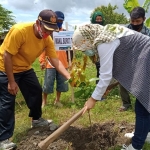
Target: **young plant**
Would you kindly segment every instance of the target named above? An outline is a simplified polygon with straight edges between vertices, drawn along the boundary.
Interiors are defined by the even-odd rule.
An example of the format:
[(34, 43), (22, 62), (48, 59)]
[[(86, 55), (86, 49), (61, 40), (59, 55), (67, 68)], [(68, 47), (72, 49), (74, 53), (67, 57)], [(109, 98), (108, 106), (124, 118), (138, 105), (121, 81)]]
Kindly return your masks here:
[(87, 79), (86, 68), (88, 57), (85, 55), (79, 52), (76, 52), (74, 59), (73, 59), (71, 67), (69, 69), (71, 77), (67, 82), (69, 82), (71, 86), (76, 88), (76, 92), (74, 94), (76, 98), (85, 99), (86, 99), (91, 96), (92, 93), (94, 88), (95, 88), (95, 84), (94, 87), (91, 82), (94, 81), (98, 80), (98, 78), (93, 78)]

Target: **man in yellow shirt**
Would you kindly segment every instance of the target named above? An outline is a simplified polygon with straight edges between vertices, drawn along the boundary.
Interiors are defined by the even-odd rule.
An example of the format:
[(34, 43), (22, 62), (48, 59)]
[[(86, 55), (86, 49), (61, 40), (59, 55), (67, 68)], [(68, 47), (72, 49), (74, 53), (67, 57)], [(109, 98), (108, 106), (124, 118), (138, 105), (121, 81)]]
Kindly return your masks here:
[(22, 93), (29, 109), (30, 109), (29, 115), (32, 119), (32, 127), (43, 126), (50, 124), (46, 119), (41, 118), (42, 114), (41, 108), (42, 102), (42, 89), (39, 83), (35, 73), (31, 66), (38, 56), (44, 51), (46, 55), (50, 58), (52, 65), (67, 79), (71, 78), (69, 74), (64, 67), (57, 57), (56, 52), (53, 41), (49, 35), (54, 31), (58, 31), (57, 22), (57, 15), (51, 10), (45, 9), (39, 13), (38, 20), (37, 18), (36, 23), (23, 23), (14, 25), (10, 30), (0, 48), (0, 149), (14, 148), (16, 145), (15, 143), (9, 142), (9, 138), (13, 135), (15, 119), (14, 115), (15, 107), (15, 101), (16, 95), (19, 89)]

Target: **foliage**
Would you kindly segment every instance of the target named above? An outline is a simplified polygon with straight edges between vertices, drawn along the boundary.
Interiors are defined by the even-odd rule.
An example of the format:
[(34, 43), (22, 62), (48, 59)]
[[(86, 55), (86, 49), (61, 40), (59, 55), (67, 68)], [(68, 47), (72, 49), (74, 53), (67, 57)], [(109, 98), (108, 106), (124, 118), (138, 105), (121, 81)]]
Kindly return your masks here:
[[(78, 87), (76, 92), (74, 94), (75, 98), (78, 98), (86, 100), (91, 96), (95, 88), (95, 85), (90, 84), (90, 82), (93, 80), (89, 80), (89, 83), (87, 86), (84, 82), (81, 83), (79, 87)], [(93, 81), (97, 80), (97, 78), (91, 78), (94, 79)]]
[(150, 5), (150, 0), (145, 0), (145, 1), (142, 7), (144, 8), (147, 13)]
[(0, 3), (0, 33), (4, 31), (5, 30), (9, 30), (12, 25), (15, 24), (15, 20), (13, 19), (14, 17), (15, 16), (11, 15), (12, 13), (13, 12), (8, 10), (4, 8), (3, 7)]
[(86, 55), (82, 54), (82, 52), (78, 51), (75, 54), (75, 55), (73, 59), (71, 67), (69, 69), (70, 74), (71, 78), (67, 81), (69, 82), (71, 86), (76, 87), (76, 92), (74, 94), (75, 98), (85, 99), (85, 100), (90, 97), (95, 87), (95, 84), (93, 87), (92, 82), (98, 80), (98, 78), (92, 78), (88, 79), (87, 76), (88, 74), (84, 71), (86, 71), (86, 67), (88, 58)]
[(71, 85), (71, 86), (76, 87), (80, 86), (80, 84), (85, 83), (83, 84), (88, 84), (88, 83), (85, 78), (85, 69), (87, 61), (87, 56), (84, 56), (83, 61), (83, 62), (75, 57), (73, 59), (71, 67), (69, 68), (70, 72), (71, 79), (68, 80)]
[[(143, 8), (144, 8), (147, 13), (150, 5), (150, 0), (145, 0), (144, 5), (143, 3)], [(150, 28), (150, 18), (148, 18), (147, 20), (146, 18), (145, 25), (146, 26), (149, 28)]]
[[(134, 7), (140, 6), (139, 2), (137, 1), (139, 0), (123, 0), (126, 2), (123, 4), (124, 8), (128, 11), (129, 14), (131, 12)], [(145, 0), (142, 6), (145, 10), (147, 13), (150, 5), (150, 0)]]
[(135, 7), (140, 6), (140, 3), (139, 5), (138, 0), (124, 0), (126, 2), (123, 4), (124, 8), (128, 11), (129, 14), (133, 9)]
[(103, 5), (94, 9), (90, 17), (91, 18), (94, 12), (97, 11), (101, 11), (103, 13), (105, 20), (104, 25), (109, 24), (117, 24), (115, 23), (120, 24), (127, 24), (129, 22), (125, 15), (123, 14), (124, 13), (120, 14), (114, 11), (119, 8), (116, 6), (118, 5), (112, 6), (109, 2), (108, 6), (103, 6)]
[(145, 22), (145, 26), (149, 27), (150, 29), (150, 18), (148, 18)]

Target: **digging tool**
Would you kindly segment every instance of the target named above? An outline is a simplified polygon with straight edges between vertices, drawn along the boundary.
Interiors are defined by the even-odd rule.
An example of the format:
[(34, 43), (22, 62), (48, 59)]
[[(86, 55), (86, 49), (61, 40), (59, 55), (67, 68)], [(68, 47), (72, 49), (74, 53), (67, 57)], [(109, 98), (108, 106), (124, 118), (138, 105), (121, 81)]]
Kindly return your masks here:
[(103, 98), (106, 98), (107, 96), (113, 88), (114, 88), (119, 84), (118, 80), (117, 82), (110, 84), (107, 88), (103, 96)]
[(57, 138), (58, 138), (58, 136), (62, 133), (74, 122), (81, 116), (84, 110), (84, 109), (83, 107), (80, 111), (73, 116), (66, 122), (54, 132), (50, 135), (44, 140), (39, 143), (38, 146), (39, 150), (46, 150), (47, 148), (50, 144), (51, 143)]
[(92, 142), (93, 140), (93, 134), (92, 125), (91, 118), (90, 111), (88, 111), (89, 118), (91, 131), (92, 137)]

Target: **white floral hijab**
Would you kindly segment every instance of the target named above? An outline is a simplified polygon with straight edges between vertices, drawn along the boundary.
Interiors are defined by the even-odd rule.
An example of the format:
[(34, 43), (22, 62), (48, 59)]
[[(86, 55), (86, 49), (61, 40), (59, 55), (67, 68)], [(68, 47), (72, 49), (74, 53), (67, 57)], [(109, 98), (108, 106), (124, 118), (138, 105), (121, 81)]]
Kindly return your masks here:
[(73, 35), (72, 41), (73, 45), (73, 50), (79, 50), (84, 51), (89, 50), (93, 50), (96, 55), (98, 56), (97, 51), (97, 46), (102, 43), (105, 43), (113, 41), (118, 38), (129, 35), (133, 34), (135, 33), (131, 30), (123, 26), (116, 24), (109, 24), (105, 26), (103, 26), (96, 24), (87, 24), (82, 26), (81, 26), (76, 29)]

